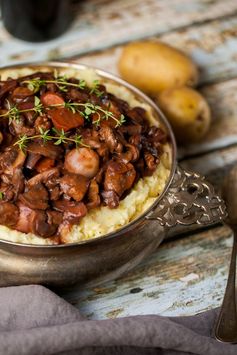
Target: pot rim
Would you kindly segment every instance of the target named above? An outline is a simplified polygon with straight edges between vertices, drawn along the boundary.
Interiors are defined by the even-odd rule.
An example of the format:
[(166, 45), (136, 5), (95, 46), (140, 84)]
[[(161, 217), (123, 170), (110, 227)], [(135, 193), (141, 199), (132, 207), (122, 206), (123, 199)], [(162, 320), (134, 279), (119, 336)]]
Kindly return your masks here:
[(176, 142), (173, 131), (167, 119), (157, 104), (139, 89), (117, 76), (101, 69), (83, 64), (79, 64), (74, 62), (60, 61), (45, 61), (41, 62), (29, 62), (1, 67), (0, 70), (0, 76), (2, 71), (13, 69), (28, 68), (39, 70), (39, 68), (62, 68), (69, 69), (71, 68), (80, 70), (92, 69), (103, 79), (107, 79), (125, 87), (139, 98), (150, 106), (158, 116), (160, 120), (165, 127), (171, 140), (172, 158), (172, 162), (170, 171), (170, 175), (165, 187), (154, 203), (143, 213), (129, 223), (117, 230), (98, 237), (73, 243), (49, 245), (19, 243), (6, 240), (0, 238), (0, 245), (5, 246), (9, 245), (14, 247), (36, 249), (65, 248), (91, 244), (100, 242), (117, 237), (122, 232), (128, 232), (134, 228), (139, 222), (141, 223), (150, 212), (155, 209), (168, 190), (174, 176), (177, 164), (177, 149)]

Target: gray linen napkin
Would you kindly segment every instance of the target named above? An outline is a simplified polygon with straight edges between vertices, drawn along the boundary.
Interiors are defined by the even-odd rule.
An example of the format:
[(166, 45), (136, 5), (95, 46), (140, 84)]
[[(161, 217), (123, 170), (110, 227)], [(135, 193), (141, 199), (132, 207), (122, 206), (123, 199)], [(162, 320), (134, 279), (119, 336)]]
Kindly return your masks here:
[(155, 354), (170, 355), (192, 354), (209, 355), (237, 355), (237, 345), (222, 344), (211, 338), (211, 332), (218, 310), (214, 310), (190, 317), (163, 317), (155, 315), (139, 316), (105, 320), (88, 320), (81, 316), (78, 310), (55, 294), (42, 286), (34, 285), (30, 286), (24, 286), (4, 288), (0, 288), (0, 355), (36, 355), (47, 354), (116, 355), (151, 355)]

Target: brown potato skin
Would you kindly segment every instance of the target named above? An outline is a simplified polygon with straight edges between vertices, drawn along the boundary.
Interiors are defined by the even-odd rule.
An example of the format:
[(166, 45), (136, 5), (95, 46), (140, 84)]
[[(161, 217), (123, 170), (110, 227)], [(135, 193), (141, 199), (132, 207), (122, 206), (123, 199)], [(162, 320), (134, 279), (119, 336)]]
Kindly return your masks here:
[(156, 94), (166, 89), (175, 87), (186, 86), (195, 86), (198, 82), (198, 78), (199, 74), (196, 66), (190, 58), (182, 52), (175, 48), (161, 42), (143, 41), (131, 43), (124, 47), (118, 63), (118, 67), (121, 77), (148, 94)]
[(211, 114), (209, 106), (205, 98), (197, 91), (191, 88), (186, 87), (182, 87), (164, 91), (157, 96), (155, 100), (170, 122), (175, 134), (177, 141), (183, 144), (199, 142), (205, 135), (209, 129), (211, 120)]

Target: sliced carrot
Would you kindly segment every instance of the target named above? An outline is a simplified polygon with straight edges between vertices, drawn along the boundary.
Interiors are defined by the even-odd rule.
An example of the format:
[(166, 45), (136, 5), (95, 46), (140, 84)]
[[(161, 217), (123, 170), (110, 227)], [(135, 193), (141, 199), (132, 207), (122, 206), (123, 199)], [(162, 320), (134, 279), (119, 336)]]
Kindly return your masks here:
[(54, 166), (54, 162), (56, 162), (52, 159), (48, 158), (44, 158), (42, 159), (36, 164), (35, 169), (40, 173), (44, 172), (48, 170)]
[(48, 111), (48, 115), (51, 119), (55, 128), (59, 130), (64, 130), (65, 132), (73, 128), (75, 128), (83, 125), (84, 124), (84, 120), (83, 116), (79, 113), (78, 112), (74, 113), (68, 109), (66, 108), (63, 108), (59, 109), (53, 109)]
[(40, 99), (41, 99), (42, 104), (45, 106), (59, 105), (64, 104), (64, 100), (59, 94), (51, 92), (47, 92), (43, 94), (42, 94)]

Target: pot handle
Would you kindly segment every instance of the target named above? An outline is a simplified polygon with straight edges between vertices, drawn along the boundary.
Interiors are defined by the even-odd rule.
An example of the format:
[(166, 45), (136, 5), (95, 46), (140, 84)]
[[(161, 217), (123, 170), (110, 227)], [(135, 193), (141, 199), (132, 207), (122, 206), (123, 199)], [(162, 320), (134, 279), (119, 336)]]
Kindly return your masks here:
[(188, 171), (183, 169), (179, 166), (177, 166), (173, 181), (164, 196), (159, 203), (156, 209), (146, 216), (147, 219), (152, 220), (157, 220), (163, 227), (173, 227), (178, 224), (188, 226), (193, 224), (206, 225), (216, 223), (222, 221), (227, 215), (225, 203), (215, 192), (213, 186), (205, 180), (205, 177), (193, 172)]

